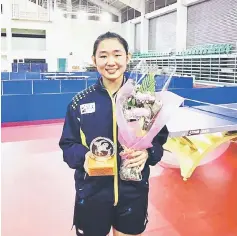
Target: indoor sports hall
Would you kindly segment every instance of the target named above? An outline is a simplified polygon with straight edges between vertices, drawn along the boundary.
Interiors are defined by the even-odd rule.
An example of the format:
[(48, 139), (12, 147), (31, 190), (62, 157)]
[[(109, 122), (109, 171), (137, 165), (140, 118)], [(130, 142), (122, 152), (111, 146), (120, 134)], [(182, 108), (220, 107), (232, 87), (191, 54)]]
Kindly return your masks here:
[[(140, 89), (150, 85), (151, 96), (160, 97), (161, 107), (156, 117), (160, 125), (166, 126), (168, 130), (168, 137), (163, 147), (163, 157), (156, 165), (150, 166), (148, 207), (148, 221), (146, 229), (141, 235), (148, 236), (237, 236), (237, 0), (2, 0), (0, 22), (1, 28), (1, 236), (76, 236), (76, 232), (73, 226), (73, 219), (76, 189), (74, 178), (75, 168), (70, 168), (65, 161), (59, 143), (63, 130), (68, 104), (72, 102), (72, 109), (90, 93), (94, 93), (95, 84), (99, 83), (101, 75), (92, 57), (94, 43), (99, 36), (108, 32), (119, 34), (127, 41), (130, 55), (124, 76), (139, 85)], [(120, 131), (120, 123), (116, 126), (117, 103), (113, 100), (113, 135)], [(92, 117), (97, 108), (80, 105), (81, 113)], [(112, 166), (114, 183), (119, 180), (120, 174), (116, 159)], [(145, 183), (141, 179), (130, 184), (138, 186)], [(87, 138), (80, 128), (80, 138), (86, 142)], [(95, 169), (99, 166), (97, 159), (91, 159)], [(176, 100), (165, 100), (170, 96), (179, 99), (180, 103)], [(102, 161), (103, 165), (110, 163), (111, 159)], [(85, 173), (85, 181), (93, 177)], [(96, 122), (96, 115), (91, 121)], [(118, 147), (114, 140), (113, 147)], [(112, 227), (109, 235), (113, 236)], [(97, 128), (102, 121), (98, 120)], [(77, 118), (79, 122), (83, 119)]]

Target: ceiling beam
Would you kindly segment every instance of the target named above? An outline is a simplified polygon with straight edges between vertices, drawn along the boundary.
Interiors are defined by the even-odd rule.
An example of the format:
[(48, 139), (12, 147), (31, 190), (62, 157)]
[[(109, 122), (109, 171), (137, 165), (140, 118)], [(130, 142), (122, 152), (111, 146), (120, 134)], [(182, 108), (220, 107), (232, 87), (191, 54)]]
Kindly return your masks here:
[(101, 7), (102, 9), (115, 15), (120, 16), (121, 13), (120, 12), (118, 9), (105, 3), (100, 0), (90, 0), (90, 2)]

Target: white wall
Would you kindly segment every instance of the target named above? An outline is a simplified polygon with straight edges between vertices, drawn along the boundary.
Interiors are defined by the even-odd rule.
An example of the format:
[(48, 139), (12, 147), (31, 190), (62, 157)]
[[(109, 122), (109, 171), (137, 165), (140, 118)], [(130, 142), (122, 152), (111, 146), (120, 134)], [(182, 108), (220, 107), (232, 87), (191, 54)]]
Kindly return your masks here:
[(136, 25), (135, 23), (135, 32), (134, 39), (135, 37), (134, 42), (134, 50), (137, 51), (141, 51), (141, 23), (137, 23)]
[[(130, 44), (134, 47), (135, 35), (135, 24), (141, 23), (140, 47), (141, 51), (146, 52), (149, 50), (157, 50), (161, 52), (168, 52), (166, 51), (172, 48), (176, 48), (178, 50), (182, 50), (186, 48), (187, 26), (187, 7), (182, 4), (186, 4), (186, 1), (190, 4), (195, 4), (198, 2), (204, 1), (206, 0), (177, 0), (177, 3), (168, 6), (144, 15), (145, 20), (142, 20), (142, 17), (138, 17), (122, 24), (122, 26), (126, 35), (125, 37), (129, 39)], [(159, 30), (156, 30), (155, 34), (156, 34), (160, 41), (162, 41), (163, 45), (156, 39), (155, 40), (155, 36), (150, 35), (151, 31), (152, 24), (151, 23), (155, 21), (154, 18), (161, 22), (165, 15), (168, 17), (172, 15), (175, 11), (179, 19), (171, 20), (173, 22), (169, 26), (169, 20), (165, 21), (158, 26)], [(160, 48), (156, 48), (157, 43)], [(154, 44), (154, 47), (150, 45)], [(144, 25), (142, 26), (142, 21)], [(167, 36), (164, 38), (165, 34)], [(167, 40), (167, 45), (165, 44)]]
[(8, 62), (7, 61), (7, 56), (5, 55), (1, 55), (1, 71), (7, 71)]
[(35, 51), (45, 51), (46, 49), (46, 40), (43, 38), (28, 38), (12, 37), (12, 50), (15, 51)]
[(5, 0), (4, 4), (2, 0), (1, 2), (3, 5), (3, 14), (0, 14), (0, 22), (1, 28), (6, 28), (7, 23), (9, 16), (11, 13), (10, 9), (9, 8), (9, 3), (8, 5), (6, 1)]
[[(96, 21), (91, 21), (81, 22), (78, 20), (70, 20), (63, 18), (50, 23), (45, 23), (21, 21), (12, 21), (12, 32), (17, 33), (26, 33), (26, 29), (40, 29), (46, 31), (46, 39), (40, 38), (11, 38), (11, 43), (12, 49), (9, 57), (12, 63), (12, 59), (35, 58), (45, 58), (47, 61), (49, 70), (53, 71), (57, 70), (57, 58), (68, 58), (70, 52), (73, 52), (74, 57), (78, 64), (86, 62), (91, 64), (91, 58), (94, 42), (99, 35), (108, 31), (113, 31), (121, 34), (121, 24), (113, 22), (107, 23)], [(4, 48), (8, 47), (6, 36), (3, 43)], [(32, 32), (28, 30), (27, 33)]]
[(176, 11), (154, 18), (150, 19), (149, 26), (149, 38), (150, 36), (149, 43), (149, 50), (153, 51), (162, 52), (167, 52), (171, 49), (175, 49), (176, 45), (176, 31), (177, 17)]
[(6, 52), (7, 48), (7, 44), (6, 37), (1, 37), (1, 53), (4, 52)]
[(99, 35), (108, 31), (112, 31), (117, 33), (121, 33), (121, 23), (102, 23), (98, 21), (88, 21), (84, 23), (76, 20), (70, 21), (64, 19), (60, 22), (54, 23), (47, 28), (46, 35), (46, 41), (47, 59), (49, 66), (49, 70), (57, 70), (57, 58), (68, 58), (71, 51), (73, 53), (73, 57), (79, 64), (84, 63), (92, 63), (91, 57), (93, 50), (93, 46), (94, 42)]
[(113, 31), (121, 34), (121, 24), (117, 22), (111, 22), (107, 23), (99, 21), (86, 21), (82, 19), (66, 19), (62, 17), (62, 12), (59, 11), (51, 12), (50, 17), (52, 21), (15, 20), (11, 18), (12, 16), (11, 2), (15, 4), (19, 4), (21, 10), (32, 13), (37, 12), (41, 12), (44, 10), (35, 4), (30, 2), (27, 0), (12, 0), (5, 3), (6, 14), (4, 15), (5, 19), (1, 27), (7, 29), (8, 36), (12, 33), (36, 33), (30, 30), (46, 30), (46, 39), (38, 38), (20, 38), (6, 37), (3, 41), (3, 47), (6, 51), (8, 63), (8, 68), (11, 68), (10, 64), (12, 63), (13, 59), (36, 58), (41, 58), (47, 60), (49, 70), (53, 71), (57, 70), (57, 58), (68, 58), (71, 51), (73, 54), (73, 60), (78, 64), (86, 62), (91, 64), (91, 58), (94, 42), (99, 35), (108, 31)]
[[(45, 51), (46, 49), (46, 39), (44, 38), (37, 38), (17, 37), (13, 37), (11, 38), (12, 50), (15, 51), (25, 51), (23, 50), (30, 51)], [(13, 28), (12, 30), (12, 34), (32, 35), (38, 35), (45, 36), (45, 32), (46, 33), (44, 30), (40, 30), (24, 29)]]
[(135, 48), (135, 26), (131, 21), (127, 21), (127, 22), (121, 24), (121, 28), (122, 28), (121, 32), (121, 36), (123, 36), (126, 40), (128, 43), (130, 52), (134, 52)]

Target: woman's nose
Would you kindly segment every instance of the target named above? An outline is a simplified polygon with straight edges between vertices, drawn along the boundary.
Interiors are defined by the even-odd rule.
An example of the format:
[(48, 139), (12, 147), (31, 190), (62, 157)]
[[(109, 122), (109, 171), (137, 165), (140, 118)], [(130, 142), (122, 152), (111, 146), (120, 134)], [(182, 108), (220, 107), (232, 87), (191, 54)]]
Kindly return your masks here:
[(115, 63), (115, 58), (112, 56), (108, 57), (108, 59), (107, 64), (110, 65), (114, 65)]

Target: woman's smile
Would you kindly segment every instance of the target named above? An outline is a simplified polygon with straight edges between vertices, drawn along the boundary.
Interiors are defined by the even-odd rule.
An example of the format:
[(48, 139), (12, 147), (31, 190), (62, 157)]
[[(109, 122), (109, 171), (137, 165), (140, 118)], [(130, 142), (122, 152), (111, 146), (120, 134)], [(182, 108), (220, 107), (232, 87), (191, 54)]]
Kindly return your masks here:
[(106, 69), (106, 70), (109, 74), (113, 74), (116, 73), (117, 69), (118, 68), (109, 68), (111, 69)]

